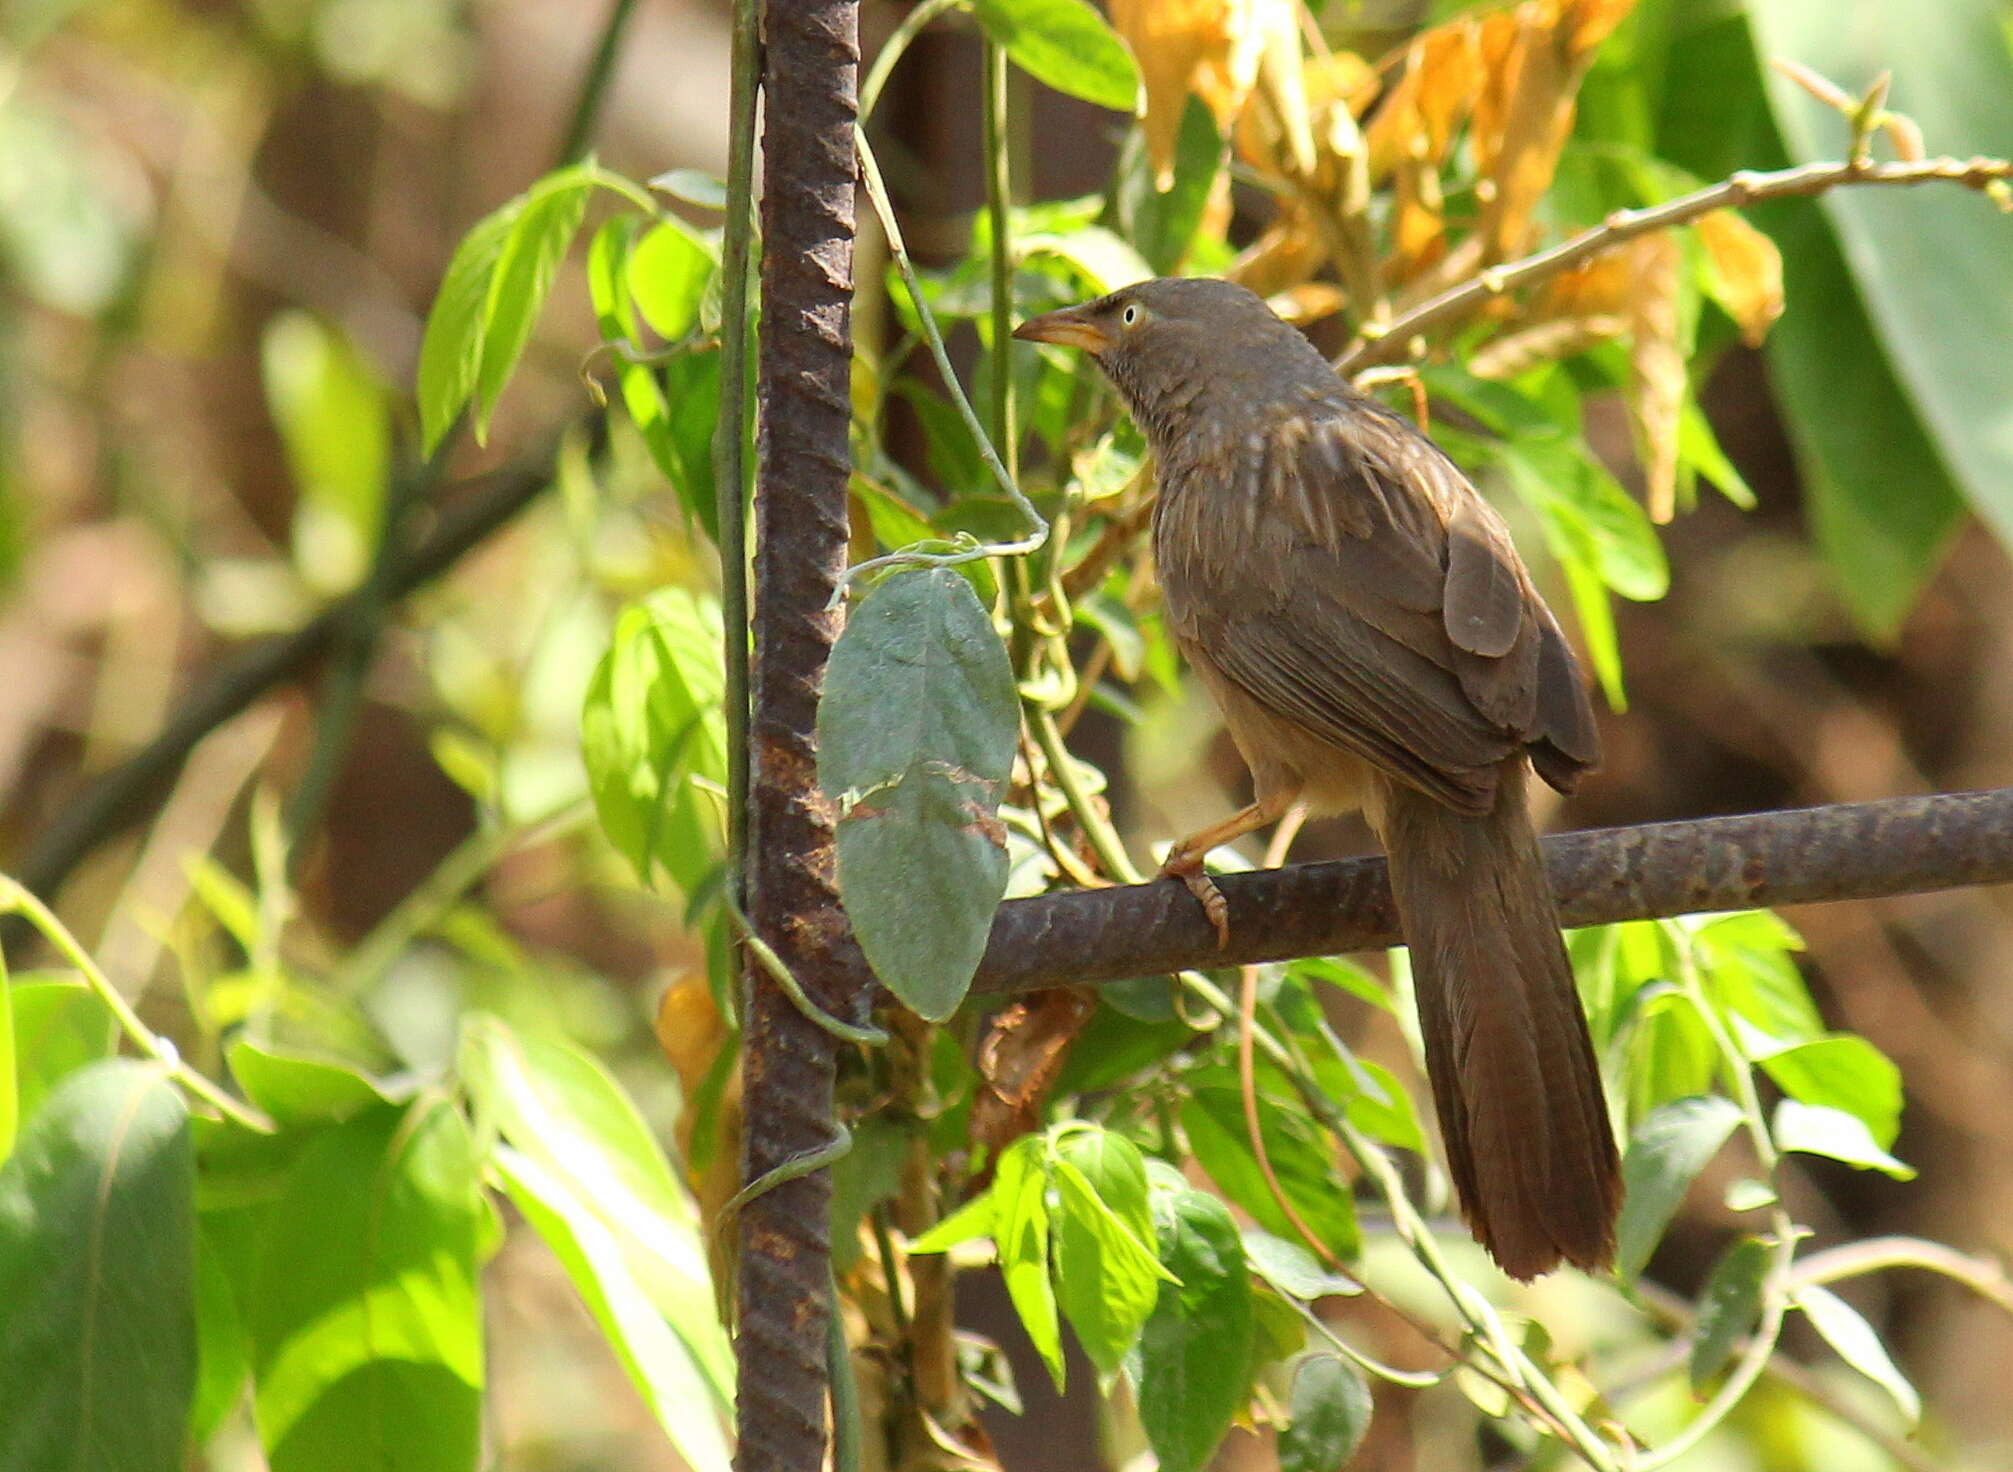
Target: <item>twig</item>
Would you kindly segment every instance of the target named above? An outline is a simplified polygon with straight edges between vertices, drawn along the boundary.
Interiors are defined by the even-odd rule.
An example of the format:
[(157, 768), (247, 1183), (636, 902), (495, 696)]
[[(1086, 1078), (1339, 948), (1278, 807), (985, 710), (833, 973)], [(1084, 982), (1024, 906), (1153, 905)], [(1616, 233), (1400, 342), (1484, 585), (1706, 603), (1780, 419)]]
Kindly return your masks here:
[(1969, 1255), (1943, 1244), (1919, 1238), (1895, 1235), (1860, 1240), (1814, 1253), (1801, 1261), (1790, 1275), (1790, 1286), (1819, 1285), (1883, 1270), (1907, 1267), (1938, 1273), (1957, 1282), (2008, 1313), (2013, 1315), (2013, 1285), (2003, 1265), (1989, 1257)]
[(610, 11), (602, 29), (555, 156), (559, 166), (581, 161), (591, 145), (613, 76), (625, 33), (636, 7), (636, 0), (612, 0)]
[[(1759, 906), (1873, 898), (2013, 881), (2013, 787), (1977, 793), (1938, 795), (1554, 835), (1545, 841), (1548, 869), (1564, 922), (1574, 926)], [(1214, 930), (1184, 887), (1171, 884), (1125, 885), (1007, 901), (999, 910), (974, 985), (980, 992), (1003, 993), (1177, 971), (1381, 948), (1401, 941), (1384, 861), (1380, 856), (1216, 876), (1231, 913), (1230, 943), (1219, 950)]]
[[(18, 868), (21, 882), (38, 895), (51, 899), (77, 864), (102, 842), (138, 822), (173, 783), (193, 748), (211, 731), (241, 713), (275, 686), (301, 676), (330, 648), (352, 615), (358, 592), (335, 602), (294, 632), (247, 646), (225, 660), (187, 699), (146, 747), (87, 786), (38, 836)], [(488, 489), (444, 508), (434, 530), (402, 563), (392, 585), (393, 597), (402, 597), (434, 580), (510, 521), (552, 484), (553, 452), (476, 481)], [(591, 420), (589, 454), (597, 453), (606, 440), (606, 418), (598, 415)]]
[(1379, 334), (1362, 338), (1335, 361), (1336, 370), (1347, 377), (1366, 367), (1407, 357), (1414, 338), (1466, 317), (1491, 299), (1554, 275), (1619, 244), (1657, 230), (1686, 224), (1722, 208), (1737, 208), (1769, 199), (1815, 196), (1841, 186), (1872, 185), (1911, 186), (1944, 180), (1984, 191), (2013, 177), (2013, 163), (2003, 159), (1941, 157), (1928, 160), (1821, 162), (1765, 173), (1742, 171), (1717, 184), (1651, 208), (1615, 211), (1600, 225), (1515, 262), (1491, 268), (1404, 313)]
[(247, 1129), (270, 1135), (273, 1123), (262, 1114), (235, 1099), (181, 1058), (173, 1043), (147, 1027), (109, 978), (47, 905), (16, 880), (0, 874), (0, 911), (22, 916), (74, 967), (119, 1023), (122, 1030), (140, 1051), (163, 1066), (182, 1087), (217, 1110), (220, 1114)]

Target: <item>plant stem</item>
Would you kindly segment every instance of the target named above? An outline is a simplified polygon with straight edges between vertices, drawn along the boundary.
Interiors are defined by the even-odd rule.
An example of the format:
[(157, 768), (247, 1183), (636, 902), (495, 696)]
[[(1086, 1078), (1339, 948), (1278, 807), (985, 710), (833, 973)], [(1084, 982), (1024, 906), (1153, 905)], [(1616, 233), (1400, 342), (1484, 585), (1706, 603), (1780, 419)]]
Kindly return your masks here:
[(721, 267), (723, 288), (719, 406), (712, 447), (720, 561), (727, 766), (727, 891), (746, 906), (743, 872), (749, 823), (749, 630), (747, 522), (747, 450), (751, 378), (749, 353), (749, 276), (755, 227), (753, 174), (760, 54), (756, 0), (735, 0), (731, 64), (729, 169)]
[(556, 155), (559, 165), (577, 162), (588, 152), (610, 84), (626, 30), (636, 7), (637, 0), (612, 0), (611, 9), (602, 29)]
[(933, 21), (946, 12), (967, 5), (970, 0), (922, 0), (903, 19), (880, 49), (862, 85), (860, 97), (860, 119), (862, 126), (870, 119), (894, 67), (920, 33)]
[(1366, 335), (1334, 362), (1337, 371), (1347, 377), (1364, 368), (1409, 356), (1412, 339), (1467, 317), (1491, 299), (1558, 274), (1601, 252), (1647, 233), (1689, 223), (1720, 208), (1737, 208), (1768, 199), (1819, 195), (1839, 186), (1873, 185), (1910, 186), (1946, 180), (1984, 191), (2013, 177), (2013, 163), (2003, 159), (1943, 157), (1920, 161), (1816, 163), (1765, 173), (1742, 171), (1721, 182), (1654, 207), (1614, 212), (1600, 225), (1515, 262), (1491, 268), (1407, 311), (1374, 336)]
[(122, 994), (48, 906), (22, 884), (8, 876), (0, 875), (0, 911), (21, 914), (73, 966), (118, 1022), (122, 1030), (143, 1054), (164, 1066), (177, 1083), (241, 1127), (270, 1134), (275, 1126), (262, 1114), (240, 1103), (182, 1059), (172, 1043), (146, 1026)]

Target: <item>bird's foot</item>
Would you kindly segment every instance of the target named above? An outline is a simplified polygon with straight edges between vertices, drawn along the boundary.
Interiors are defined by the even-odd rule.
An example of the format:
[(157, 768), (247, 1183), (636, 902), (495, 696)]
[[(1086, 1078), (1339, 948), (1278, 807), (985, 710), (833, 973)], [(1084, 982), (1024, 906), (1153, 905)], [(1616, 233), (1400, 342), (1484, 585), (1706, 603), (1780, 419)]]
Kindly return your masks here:
[(1156, 877), (1179, 879), (1201, 905), (1217, 936), (1218, 949), (1226, 948), (1229, 940), (1229, 914), (1227, 901), (1204, 867), (1202, 856), (1198, 853), (1177, 851), (1163, 865)]

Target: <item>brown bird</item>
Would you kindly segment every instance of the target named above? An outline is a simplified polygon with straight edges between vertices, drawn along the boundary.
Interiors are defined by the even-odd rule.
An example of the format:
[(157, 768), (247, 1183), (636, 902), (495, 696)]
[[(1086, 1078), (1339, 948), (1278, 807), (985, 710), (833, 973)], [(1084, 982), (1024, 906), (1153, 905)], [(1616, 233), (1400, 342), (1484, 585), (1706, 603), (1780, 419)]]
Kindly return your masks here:
[(1577, 662), (1497, 515), (1441, 450), (1408, 422), (1346, 385), (1308, 340), (1245, 288), (1215, 279), (1157, 279), (1024, 322), (1015, 337), (1085, 349), (1125, 399), (1158, 462), (1153, 539), (1168, 628), (1216, 700), (1254, 779), (1254, 803), (1175, 845), (1161, 873), (1186, 881), (1226, 940), (1228, 906), (1201, 868), (1207, 851), (1305, 804), (1315, 814), (1362, 809), (1384, 846), (1413, 968), (1426, 1060), (1451, 1173), (1471, 1230), (1508, 1274), (1526, 1280), (1568, 1261), (1593, 1271), (1611, 1261), (1622, 1181), (1601, 1083), (1525, 797), (1528, 767), (1564, 793), (1598, 760), (1598, 738)]

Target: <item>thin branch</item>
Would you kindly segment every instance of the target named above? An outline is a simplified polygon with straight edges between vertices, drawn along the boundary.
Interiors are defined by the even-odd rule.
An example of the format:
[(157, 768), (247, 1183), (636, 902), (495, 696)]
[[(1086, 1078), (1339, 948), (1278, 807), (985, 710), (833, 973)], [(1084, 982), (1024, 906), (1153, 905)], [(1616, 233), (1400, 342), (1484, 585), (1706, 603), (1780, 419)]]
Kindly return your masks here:
[[(2013, 787), (1982, 791), (1561, 834), (1545, 840), (1549, 873), (1565, 924), (1574, 926), (1760, 906), (1883, 897), (2013, 880)], [(1159, 883), (1057, 893), (1007, 902), (998, 910), (974, 989), (998, 993), (1377, 948), (1401, 942), (1383, 858), (1363, 858), (1216, 876), (1232, 915), (1230, 943), (1220, 950), (1208, 920), (1182, 885)]]
[(580, 161), (589, 151), (611, 83), (625, 34), (636, 7), (637, 0), (612, 0), (612, 5), (583, 78), (556, 156), (560, 166)]
[(1941, 157), (1920, 161), (1816, 163), (1765, 173), (1742, 171), (1720, 183), (1654, 207), (1614, 212), (1600, 225), (1521, 260), (1487, 270), (1404, 313), (1379, 334), (1358, 341), (1334, 363), (1345, 377), (1367, 367), (1407, 357), (1414, 338), (1467, 317), (1492, 299), (1560, 273), (1608, 249), (1653, 231), (1688, 224), (1721, 208), (1737, 208), (1765, 200), (1820, 195), (1840, 186), (1875, 185), (1911, 186), (1943, 180), (1986, 192), (2013, 177), (2013, 163), (2003, 159)]
[[(305, 675), (331, 647), (353, 618), (360, 591), (333, 603), (299, 629), (242, 648), (212, 671), (141, 752), (96, 779), (41, 832), (18, 867), (21, 883), (37, 894), (51, 899), (77, 864), (102, 842), (142, 820), (173, 783), (193, 748), (210, 732), (242, 712), (276, 686)], [(431, 534), (403, 560), (390, 588), (395, 599), (433, 581), (510, 521), (552, 484), (554, 453), (547, 454), (469, 483), (485, 488), (444, 508)], [(606, 416), (592, 416), (588, 454), (596, 454), (605, 443)]]
[(1883, 1236), (1844, 1244), (1815, 1253), (1799, 1262), (1788, 1278), (1790, 1287), (1820, 1285), (1893, 1268), (1913, 1268), (1937, 1273), (1957, 1282), (2008, 1313), (2013, 1315), (2013, 1281), (2002, 1264), (1989, 1257), (1971, 1255), (1937, 1242), (1908, 1236)]

